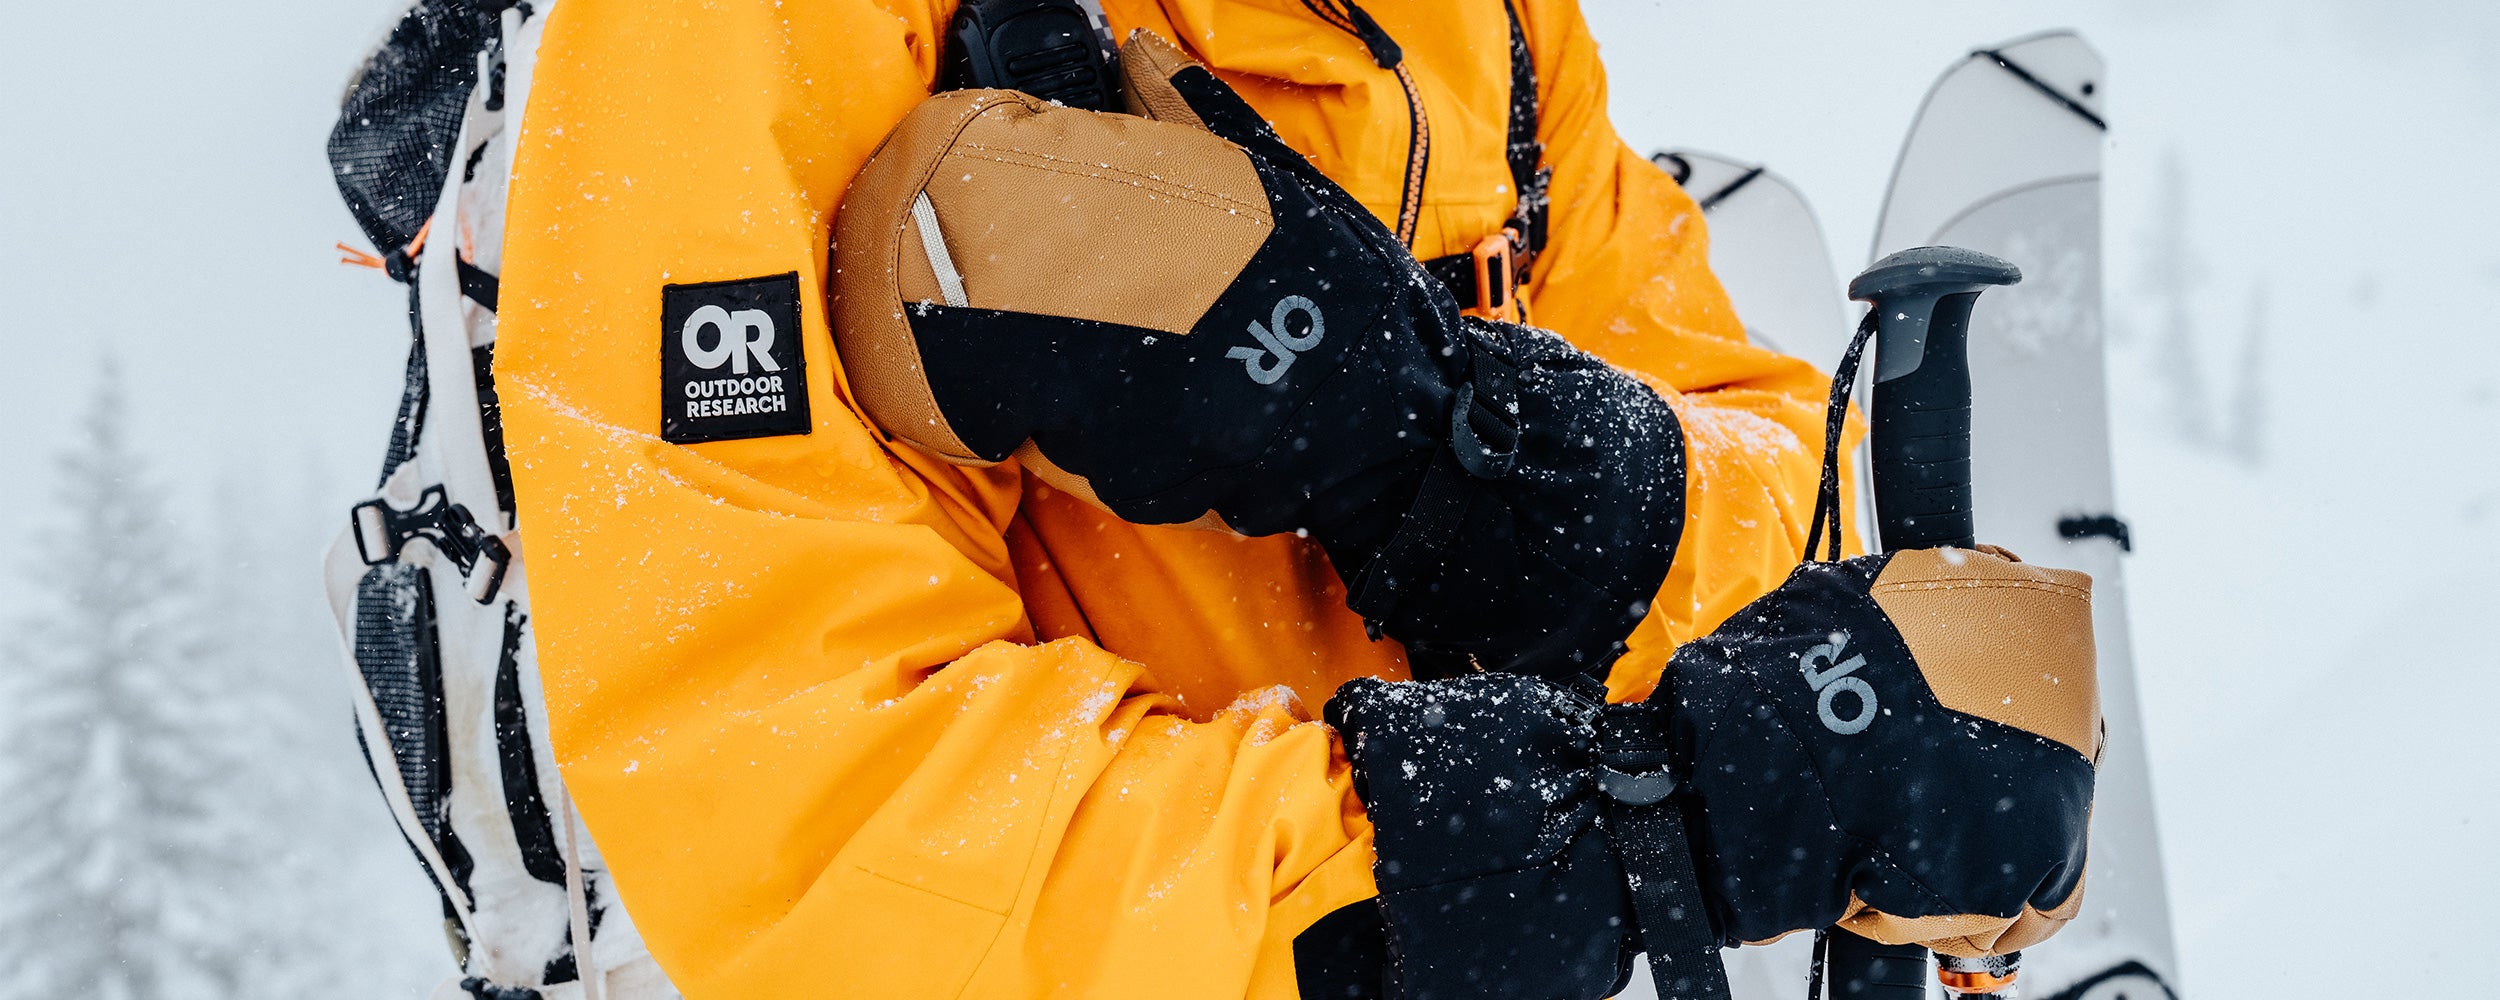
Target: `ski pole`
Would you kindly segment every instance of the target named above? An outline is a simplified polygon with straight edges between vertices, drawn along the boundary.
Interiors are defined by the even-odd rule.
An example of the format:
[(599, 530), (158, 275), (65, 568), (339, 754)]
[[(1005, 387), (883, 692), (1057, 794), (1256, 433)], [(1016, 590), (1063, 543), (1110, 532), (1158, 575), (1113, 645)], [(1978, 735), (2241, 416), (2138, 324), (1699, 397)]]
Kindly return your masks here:
[[(1972, 494), (1971, 443), (1972, 390), (1967, 354), (1968, 321), (1974, 302), (1985, 288), (2019, 282), (2020, 271), (2007, 262), (1979, 252), (1951, 247), (1923, 247), (1899, 251), (1880, 260), (1849, 283), (1849, 297), (1868, 303), (1877, 320), (1871, 413), (1871, 472), (1880, 545), (1886, 551), (1947, 546), (1970, 548), (1976, 544)], [(1825, 934), (1818, 957), (1833, 1000), (1916, 1000), (1923, 997), (1928, 955), (1919, 945), (1886, 945), (1838, 928)], [(2010, 998), (2018, 955), (1996, 956), (1985, 969), (1969, 961), (1947, 958), (1937, 973), (1950, 993)]]

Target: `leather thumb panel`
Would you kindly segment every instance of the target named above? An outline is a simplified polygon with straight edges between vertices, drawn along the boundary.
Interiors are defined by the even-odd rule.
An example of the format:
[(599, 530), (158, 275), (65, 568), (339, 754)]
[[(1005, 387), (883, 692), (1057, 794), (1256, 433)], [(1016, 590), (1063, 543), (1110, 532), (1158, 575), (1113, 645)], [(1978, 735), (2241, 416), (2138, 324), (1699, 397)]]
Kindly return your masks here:
[(1306, 169), (1305, 181), (1318, 177), (1301, 154), (1283, 142), (1263, 116), (1209, 70), (1166, 39), (1146, 29), (1134, 30), (1122, 47), (1121, 67), (1127, 111), (1141, 116), (1201, 128), (1262, 155), (1278, 165)]
[(957, 463), (1002, 462), (1031, 435), (1015, 408), (996, 396), (952, 398), (932, 378), (932, 349), (970, 347), (932, 344), (915, 327), (912, 316), (937, 306), (997, 317), (990, 330), (1037, 331), (1041, 327), (1012, 317), (1048, 317), (1096, 323), (1141, 334), (1187, 335), (1238, 277), (1274, 228), (1264, 186), (1247, 153), (1203, 131), (1167, 123), (1060, 107), (1011, 91), (975, 90), (937, 94), (908, 114), (856, 177), (835, 218), (833, 299), (835, 339), (853, 390), (865, 411), (888, 433)]
[(2080, 574), (2024, 565), (1999, 552), (1911, 550), (1799, 567), (1783, 585), (1676, 653), (1657, 695), (1674, 704), (1676, 751), (1692, 792), (1697, 867), (1716, 895), (1713, 911), (1736, 940), (1759, 941), (1792, 931), (1837, 924), (1878, 941), (1919, 944), (1962, 956), (2017, 949), (2054, 931), (2077, 907), (2088, 845), (2098, 721), (2087, 582)]
[(1940, 953), (1966, 959), (2019, 952), (2049, 938), (2080, 914), (2087, 878), (2079, 878), (2064, 901), (2046, 910), (2028, 903), (2011, 918), (1977, 914), (1960, 914), (1905, 918), (1880, 912), (1852, 894), (1847, 915), (1835, 925), (1870, 939), (1891, 944), (1915, 943)]
[(1919, 549), (1895, 553), (1869, 590), (1909, 647), (1929, 688), (1945, 708), (1998, 722), (2063, 744), (2097, 763), (2101, 735), (2090, 577), (2080, 572), (2025, 564), (2004, 549), (1986, 545), (1976, 549)]
[(1169, 81), (1172, 75), (1186, 68), (1200, 65), (1175, 45), (1149, 30), (1141, 28), (1133, 31), (1121, 48), (1120, 61), (1126, 110), (1133, 115), (1206, 129), (1208, 125)]

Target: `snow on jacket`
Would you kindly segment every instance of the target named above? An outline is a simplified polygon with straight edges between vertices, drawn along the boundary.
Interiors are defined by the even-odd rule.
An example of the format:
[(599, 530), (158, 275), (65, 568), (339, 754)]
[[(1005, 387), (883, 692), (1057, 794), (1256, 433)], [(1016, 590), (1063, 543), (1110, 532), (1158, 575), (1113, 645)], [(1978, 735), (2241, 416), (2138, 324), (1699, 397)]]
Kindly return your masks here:
[[(1407, 676), (1397, 644), (1369, 641), (1322, 554), (1305, 541), (1126, 525), (1007, 466), (962, 469), (887, 439), (852, 406), (826, 324), (827, 232), (847, 182), (890, 128), (931, 89), (950, 4), (901, 0), (564, 0), (546, 26), (510, 195), (498, 368), (532, 583), (549, 720), (563, 772), (653, 953), (688, 997), (1296, 995), (1294, 940), (1324, 915), (1373, 896), (1369, 826), (1318, 704), (1348, 678)], [(1612, 132), (1596, 47), (1571, 0), (1525, 0), (1520, 10), (1541, 90), (1540, 134), (1552, 172), (1550, 237), (1526, 294), (1536, 322), (1653, 383), (1678, 410), (1690, 439), (1690, 506), (1679, 559), (1611, 679), (1617, 698), (1645, 694), (1672, 649), (1771, 588), (1798, 561), (1813, 500), (1824, 377), (1804, 363), (1749, 346), (1706, 262), (1706, 229), (1690, 198)], [(1112, 0), (1112, 27), (1158, 31), (1219, 72), (1323, 170), (1394, 225), (1419, 136), (1399, 74), (1382, 69), (1329, 0)], [(1460, 252), (1499, 228), (1515, 205), (1505, 153), (1509, 33), (1501, 0), (1366, 7), (1402, 50), (1428, 136), (1413, 248), (1422, 258)], [(661, 440), (662, 285), (797, 274), (809, 433), (682, 445)]]

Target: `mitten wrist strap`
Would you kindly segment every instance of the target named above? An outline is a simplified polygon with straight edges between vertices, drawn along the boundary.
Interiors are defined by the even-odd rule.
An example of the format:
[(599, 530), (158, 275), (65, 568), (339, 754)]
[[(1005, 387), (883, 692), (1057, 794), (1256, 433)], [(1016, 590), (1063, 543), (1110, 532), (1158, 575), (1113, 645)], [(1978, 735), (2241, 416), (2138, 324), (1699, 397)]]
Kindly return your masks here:
[(1728, 1000), (1731, 994), (1720, 954), (1720, 941), (1711, 927), (1679, 804), (1673, 795), (1679, 784), (1671, 767), (1664, 711), (1646, 702), (1606, 706), (1599, 721), (1600, 788), (1607, 796), (1604, 826), (1630, 891), (1641, 947), (1648, 955), (1655, 990), (1660, 1000)]

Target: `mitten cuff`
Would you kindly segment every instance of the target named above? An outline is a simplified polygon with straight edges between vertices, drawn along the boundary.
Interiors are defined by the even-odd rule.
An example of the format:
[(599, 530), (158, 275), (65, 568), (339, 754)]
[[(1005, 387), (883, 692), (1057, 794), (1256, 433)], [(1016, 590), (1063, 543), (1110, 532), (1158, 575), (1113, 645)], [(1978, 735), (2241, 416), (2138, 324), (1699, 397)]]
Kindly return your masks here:
[(1403, 997), (1503, 996), (1593, 1000), (1623, 988), (1634, 953), (1649, 951), (1661, 996), (1725, 997), (1726, 983), (1683, 827), (1662, 709), (1641, 705), (1606, 706), (1594, 682), (1558, 683), (1528, 676), (1490, 674), (1440, 681), (1390, 682), (1362, 678), (1343, 686), (1327, 708), (1327, 719), (1344, 734), (1361, 793), (1374, 820), (1380, 905)]

